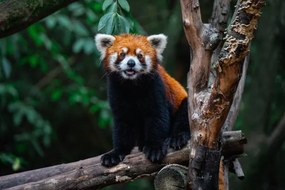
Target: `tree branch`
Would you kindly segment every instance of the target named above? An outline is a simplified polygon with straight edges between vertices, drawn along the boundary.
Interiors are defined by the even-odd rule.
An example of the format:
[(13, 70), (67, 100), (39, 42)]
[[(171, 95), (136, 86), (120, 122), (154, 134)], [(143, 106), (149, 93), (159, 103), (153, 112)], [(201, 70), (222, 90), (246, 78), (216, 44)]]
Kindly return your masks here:
[(253, 33), (256, 28), (258, 19), (260, 16), (261, 9), (264, 5), (264, 1), (260, 0), (251, 1), (241, 0), (237, 7), (235, 17), (228, 28), (228, 32), (225, 38), (225, 42), (222, 50), (220, 54), (220, 58), (217, 62), (215, 66), (217, 77), (212, 87), (212, 92), (204, 109), (202, 118), (205, 118), (208, 126), (210, 136), (206, 142), (209, 147), (216, 147), (219, 133), (228, 113), (242, 72), (242, 63), (249, 50), (249, 44), (253, 37)]
[[(215, 0), (213, 6), (212, 17), (211, 15), (210, 23), (211, 27), (215, 28), (217, 31), (217, 46), (213, 53), (211, 61), (211, 65), (212, 65), (218, 60), (220, 52), (222, 48), (223, 42), (222, 40), (224, 36), (225, 30), (227, 26), (227, 22), (229, 18), (230, 4), (231, 0)], [(210, 78), (209, 86), (213, 83), (211, 82), (215, 79)]]
[[(199, 189), (218, 189), (218, 168), (220, 156), (219, 136), (223, 125), (226, 119), (232, 103), (235, 92), (242, 74), (242, 69), (243, 61), (248, 52), (250, 42), (253, 37), (253, 33), (257, 25), (258, 18), (260, 17), (260, 11), (264, 4), (264, 0), (242, 0), (238, 1), (233, 19), (228, 28), (221, 51), (218, 50), (214, 53), (219, 56), (212, 58), (213, 51), (219, 41), (219, 35), (225, 26), (223, 24), (226, 20), (227, 16), (214, 19), (213, 17), (217, 17), (222, 9), (221, 4), (225, 9), (226, 13), (229, 7), (229, 1), (215, 0), (213, 15), (211, 25), (201, 24), (199, 4), (197, 5), (196, 1), (190, 0), (180, 0), (185, 34), (193, 53), (193, 59), (190, 68), (188, 79), (188, 86), (189, 116), (191, 131), (191, 139), (192, 145), (190, 153), (189, 174), (189, 184), (194, 190)], [(211, 63), (211, 59), (215, 61), (213, 75), (213, 82), (209, 83), (209, 70)], [(197, 21), (192, 20), (198, 17)], [(214, 26), (219, 28), (212, 28)]]
[[(39, 188), (44, 189), (55, 189), (53, 190), (62, 189), (82, 189), (90, 187), (99, 188), (109, 185), (128, 181), (147, 176), (152, 176), (160, 169), (167, 164), (187, 162), (188, 158), (189, 150), (185, 148), (178, 151), (168, 154), (166, 158), (162, 164), (153, 164), (147, 159), (145, 157), (143, 153), (137, 151), (127, 156), (122, 163), (111, 168), (107, 168), (101, 165), (100, 156), (77, 162), (52, 167), (29, 172), (25, 174), (20, 174), (21, 176), (14, 174), (10, 176), (5, 176), (0, 178), (0, 189), (9, 188), (9, 190), (19, 190), (24, 189), (35, 190)], [(29, 182), (20, 183), (17, 187), (14, 182), (18, 182), (13, 175), (16, 175), (17, 179), (34, 178), (38, 178), (37, 180), (28, 180)], [(44, 175), (47, 171), (50, 175)], [(41, 177), (37, 177), (37, 172)], [(52, 174), (54, 170), (56, 174)]]
[[(24, 189), (28, 189), (32, 190), (41, 187), (41, 189), (70, 189), (99, 188), (116, 183), (120, 183), (147, 176), (152, 176), (157, 173), (160, 169), (166, 165), (175, 163), (185, 165), (187, 165), (189, 158), (189, 150), (191, 146), (190, 144), (189, 146), (181, 150), (169, 153), (164, 161), (160, 164), (154, 164), (145, 158), (144, 154), (136, 150), (126, 157), (122, 163), (112, 168), (106, 168), (101, 165), (100, 160), (101, 156), (96, 157), (76, 162), (49, 167), (0, 177), (0, 189), (8, 189), (13, 190)], [(227, 148), (234, 155), (238, 155), (240, 152), (240, 144), (242, 147), (246, 139), (241, 135), (236, 135), (240, 133), (240, 131), (232, 131), (234, 132), (229, 132), (224, 136)], [(225, 150), (224, 155), (229, 153)], [(236, 152), (232, 150), (238, 150)]]
[[(200, 9), (198, 0), (180, 0), (182, 15), (183, 22), (185, 34), (189, 44), (192, 49), (193, 57), (192, 63), (190, 67), (189, 75), (190, 75), (192, 80), (188, 80), (189, 97), (193, 97), (194, 94), (207, 87), (209, 72), (210, 64), (209, 66), (209, 61), (211, 58), (211, 51), (205, 50), (204, 45), (209, 44), (206, 40), (201, 37), (203, 33), (207, 34), (207, 27), (203, 25), (201, 18)], [(189, 101), (190, 111), (193, 110), (193, 106), (194, 102), (193, 103), (190, 98)]]
[(210, 22), (212, 26), (212, 27), (216, 28), (218, 32), (219, 32), (221, 36), (219, 37), (223, 37), (223, 32), (224, 34), (225, 29), (227, 26), (227, 22), (230, 8), (230, 4), (231, 0), (215, 0), (213, 6), (212, 16), (211, 17)]
[(77, 1), (75, 0), (20, 0), (8, 0), (0, 2), (0, 38), (2, 38), (22, 30), (34, 23), (64, 7), (71, 3)]

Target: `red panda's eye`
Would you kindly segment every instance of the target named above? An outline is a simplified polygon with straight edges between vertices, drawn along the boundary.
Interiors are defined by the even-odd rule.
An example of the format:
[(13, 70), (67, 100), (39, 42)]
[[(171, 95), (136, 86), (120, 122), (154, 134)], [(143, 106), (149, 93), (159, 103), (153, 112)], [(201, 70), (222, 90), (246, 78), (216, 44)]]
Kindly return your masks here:
[(143, 55), (142, 54), (138, 54), (137, 57), (140, 61), (143, 57)]
[(121, 60), (125, 58), (126, 54), (127, 53), (121, 52), (120, 55), (119, 55)]

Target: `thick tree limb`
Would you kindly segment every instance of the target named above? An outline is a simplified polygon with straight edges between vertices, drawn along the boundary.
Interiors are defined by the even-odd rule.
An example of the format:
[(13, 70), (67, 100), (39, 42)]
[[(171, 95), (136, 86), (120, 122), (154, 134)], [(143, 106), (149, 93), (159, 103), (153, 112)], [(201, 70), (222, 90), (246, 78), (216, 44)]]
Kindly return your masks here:
[[(203, 48), (203, 44), (207, 44), (210, 42), (204, 42), (200, 35), (207, 32), (207, 27), (203, 25), (201, 18), (199, 0), (188, 1), (190, 0), (181, 0), (180, 2), (181, 6), (182, 16), (185, 34), (188, 41), (192, 49), (192, 56), (193, 58), (189, 73), (192, 80), (188, 80), (189, 97), (193, 97), (195, 93), (199, 92), (201, 90), (206, 88), (208, 83), (210, 66), (208, 63), (211, 58), (211, 51), (208, 51)], [(190, 105), (189, 111), (193, 110), (194, 102), (189, 99)], [(194, 74), (197, 72), (198, 74)]]
[[(11, 182), (14, 181), (13, 176), (8, 177), (10, 180), (10, 186), (9, 190), (15, 190), (28, 189), (32, 190), (43, 189), (53, 190), (62, 189), (82, 189), (90, 187), (99, 188), (116, 183), (121, 183), (127, 181), (133, 180), (137, 178), (154, 175), (157, 171), (167, 164), (175, 163), (179, 163), (181, 164), (187, 162), (188, 158), (189, 150), (185, 148), (174, 153), (169, 153), (167, 157), (162, 164), (152, 164), (149, 160), (145, 158), (144, 154), (136, 152), (129, 155), (125, 158), (123, 162), (116, 166), (111, 168), (107, 168), (101, 165), (100, 160), (100, 156), (93, 158), (69, 164), (65, 164), (67, 170), (64, 172), (58, 172), (57, 174), (47, 178), (44, 178), (44, 173), (50, 169), (42, 169), (41, 173), (41, 178), (43, 179), (27, 183), (21, 184), (17, 186), (13, 185), (11, 188)], [(0, 177), (0, 189), (5, 189), (5, 175), (3, 181)], [(29, 175), (36, 175), (34, 171), (30, 171)], [(56, 170), (56, 167), (53, 167), (52, 170)], [(60, 164), (59, 166), (61, 169), (62, 167)]]
[[(249, 55), (247, 55), (245, 59), (243, 64), (242, 75), (237, 88), (229, 113), (228, 113), (226, 121), (224, 122), (223, 131), (223, 135), (226, 134), (226, 131), (231, 131), (236, 120), (240, 109), (241, 100), (244, 88), (247, 70), (249, 62)], [(236, 159), (228, 159), (228, 161), (224, 162), (223, 163), (224, 167), (223, 168), (224, 175), (225, 189), (223, 190), (228, 190), (229, 188), (229, 169), (231, 170), (233, 165), (235, 166), (233, 171), (237, 176), (239, 179), (243, 179), (244, 175), (242, 167), (240, 163), (239, 162), (238, 158), (234, 158)], [(243, 151), (245, 150), (240, 150)]]
[[(153, 164), (146, 159), (143, 153), (135, 151), (130, 155), (128, 155), (122, 163), (112, 168), (105, 168), (100, 163), (100, 156), (76, 162), (49, 167), (0, 177), (0, 189), (36, 189), (40, 188), (43, 189), (82, 189), (91, 187), (96, 188), (102, 187), (116, 183), (124, 182), (147, 176), (151, 176), (157, 173), (163, 166), (174, 163), (187, 165), (189, 158), (189, 146), (181, 150), (169, 153), (163, 163), (159, 164)], [(242, 146), (246, 142), (244, 137), (241, 135), (241, 131), (235, 131), (226, 133), (224, 137), (225, 144), (234, 156), (240, 154), (240, 145)], [(233, 150), (237, 150), (239, 152), (233, 152)], [(228, 154), (227, 151), (222, 154)]]
[(246, 75), (249, 62), (249, 55), (247, 55), (244, 61), (242, 71), (242, 75), (235, 93), (234, 97), (229, 113), (228, 113), (226, 121), (224, 123), (224, 127), (223, 125), (224, 131), (231, 131), (236, 120), (240, 109), (240, 105), (242, 96), (244, 90)]
[[(240, 0), (237, 4), (235, 13), (227, 31), (221, 51), (219, 54), (219, 58), (214, 65), (214, 69), (215, 76), (212, 83), (208, 87), (209, 75), (209, 70), (213, 53), (213, 49), (208, 47), (216, 47), (215, 43), (219, 41), (216, 36), (218, 36), (217, 30), (202, 24), (199, 15), (200, 13), (198, 1), (188, 0), (181, 0), (182, 14), (185, 34), (193, 53), (193, 59), (191, 64), (188, 78), (189, 110), (189, 116), (192, 139), (191, 137), (192, 146), (190, 155), (189, 172), (189, 185), (194, 189), (217, 189), (218, 184), (217, 180), (218, 170), (210, 170), (217, 167), (220, 162), (211, 160), (212, 158), (219, 159), (218, 152), (220, 150), (218, 141), (221, 130), (231, 106), (235, 92), (241, 76), (243, 61), (248, 52), (250, 42), (253, 37), (253, 33), (256, 27), (260, 12), (264, 4), (264, 0)], [(212, 26), (224, 28), (218, 20), (212, 18)], [(224, 2), (226, 8), (229, 2), (216, 0), (215, 4)], [(214, 9), (213, 17), (215, 16), (220, 8)], [(193, 18), (199, 18), (194, 22)], [(210, 167), (204, 167), (209, 164)]]
[(198, 114), (202, 120), (197, 119), (202, 135), (202, 139), (204, 138), (208, 140), (202, 140), (203, 144), (207, 144), (208, 146), (213, 148), (217, 146), (217, 142), (218, 136), (229, 111), (242, 71), (242, 63), (249, 50), (249, 43), (253, 37), (253, 33), (257, 25), (257, 21), (260, 15), (261, 9), (264, 3), (263, 1), (251, 1), (241, 0), (237, 7), (235, 17), (228, 28), (228, 32), (225, 38), (225, 42), (222, 50), (220, 54), (220, 57), (215, 66), (215, 69), (217, 76), (211, 90), (211, 92), (203, 105), (198, 108)]
[(1, 2), (0, 3), (0, 38), (5, 37), (12, 34), (22, 30), (34, 23), (64, 7), (71, 3), (77, 0), (6, 0)]

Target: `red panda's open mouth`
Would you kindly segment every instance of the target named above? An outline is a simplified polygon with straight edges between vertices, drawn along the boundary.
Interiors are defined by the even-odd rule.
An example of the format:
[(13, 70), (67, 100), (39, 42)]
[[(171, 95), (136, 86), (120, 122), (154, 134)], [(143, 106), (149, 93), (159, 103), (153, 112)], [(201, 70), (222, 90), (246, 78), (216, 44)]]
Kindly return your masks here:
[(132, 76), (136, 74), (137, 72), (136, 71), (132, 69), (127, 69), (129, 70), (125, 70), (124, 73), (128, 76)]

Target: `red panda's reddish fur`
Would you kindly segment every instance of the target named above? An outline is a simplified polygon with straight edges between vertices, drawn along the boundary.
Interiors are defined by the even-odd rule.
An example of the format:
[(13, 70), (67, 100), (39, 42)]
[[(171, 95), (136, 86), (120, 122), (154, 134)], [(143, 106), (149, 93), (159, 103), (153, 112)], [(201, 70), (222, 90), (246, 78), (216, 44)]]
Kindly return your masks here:
[[(128, 52), (129, 55), (135, 55), (135, 51), (138, 47), (146, 54), (153, 58), (152, 61), (154, 64), (157, 64), (156, 56), (156, 52), (155, 50), (148, 41), (146, 37), (144, 36), (128, 34), (124, 34), (122, 35), (114, 36), (116, 40), (114, 42), (111, 47), (108, 48), (106, 52), (106, 58), (108, 59), (108, 56), (114, 53), (120, 53), (124, 47), (128, 47), (129, 51)], [(109, 60), (108, 60), (104, 63), (104, 67), (106, 68), (108, 66)]]
[(157, 58), (156, 51), (151, 45), (148, 40), (146, 36), (127, 34), (125, 34), (121, 35), (115, 36), (115, 40), (111, 47), (108, 48), (106, 52), (106, 60), (104, 63), (104, 67), (107, 68), (109, 63), (108, 56), (114, 53), (118, 53), (121, 52), (122, 48), (127, 47), (128, 49), (128, 54), (131, 55), (135, 55), (136, 48), (140, 48), (144, 54), (149, 55), (151, 58), (153, 66), (152, 68), (157, 70), (159, 74), (163, 81), (166, 93), (166, 95), (169, 101), (173, 106), (175, 112), (177, 111), (181, 103), (187, 96), (187, 94), (184, 88), (173, 78), (168, 74), (162, 66), (158, 64), (158, 60)]
[(173, 105), (174, 111), (175, 112), (177, 111), (181, 103), (187, 96), (187, 94), (184, 88), (173, 78), (168, 74), (162, 66), (158, 65), (158, 72), (164, 83), (165, 87), (166, 95), (170, 103)]

